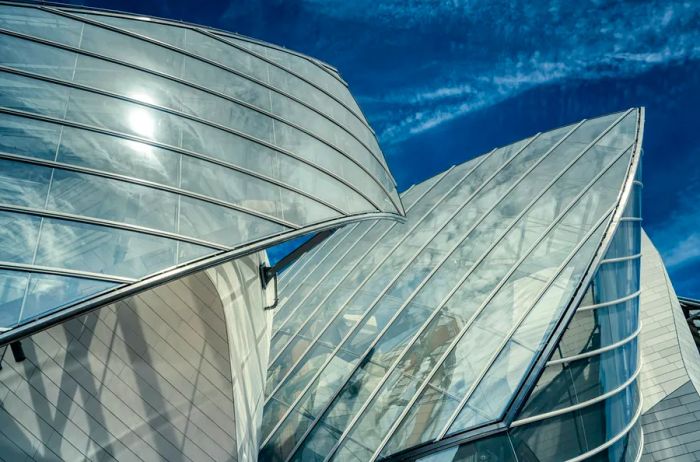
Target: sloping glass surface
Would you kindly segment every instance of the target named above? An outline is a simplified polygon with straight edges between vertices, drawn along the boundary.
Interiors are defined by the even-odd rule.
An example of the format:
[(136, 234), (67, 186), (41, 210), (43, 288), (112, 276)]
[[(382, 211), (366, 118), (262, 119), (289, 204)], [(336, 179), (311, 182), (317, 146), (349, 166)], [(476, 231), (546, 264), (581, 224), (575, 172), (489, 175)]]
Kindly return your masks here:
[(574, 295), (606, 233), (635, 152), (640, 116), (636, 109), (553, 130), (497, 150), (452, 169), (425, 188), (413, 188), (408, 194), (420, 193), (407, 210), (407, 223), (352, 229), (306, 262), (304, 283), (287, 285), (282, 292), (296, 293), (279, 306), (285, 315), (278, 325), (270, 358), (260, 457), (266, 460), (369, 460), (500, 419)]
[[(614, 415), (615, 410), (608, 406), (601, 406), (602, 399), (623, 401), (628, 393), (638, 394), (637, 378), (641, 367), (638, 348), (639, 318), (641, 215), (641, 180), (639, 167), (627, 203), (603, 259), (597, 269), (592, 281), (528, 398), (516, 418), (512, 435), (517, 448), (526, 448), (543, 460), (574, 457), (594, 450), (624, 432), (624, 440), (635, 437), (634, 425), (638, 407), (636, 401), (629, 402)], [(627, 449), (615, 445), (606, 451), (616, 451), (619, 460), (637, 455), (638, 443)], [(606, 428), (612, 425), (614, 429), (600, 436), (600, 427)], [(585, 421), (581, 424), (579, 415), (600, 422), (596, 423)], [(547, 439), (537, 435), (546, 428)]]
[[(200, 258), (254, 246), (273, 245), (305, 232), (368, 218), (396, 218), (404, 213), (395, 186), (373, 133), (341, 79), (322, 64), (308, 57), (233, 35), (222, 35), (194, 26), (92, 12), (82, 9), (0, 4), (0, 218), (3, 224), (0, 243), (0, 267), (5, 272), (40, 272), (57, 278), (29, 286), (55, 287), (56, 293), (79, 294), (56, 298), (56, 307), (28, 295), (22, 298), (20, 310), (36, 318), (70, 302), (102, 292), (102, 285), (127, 285)], [(13, 313), (0, 328), (10, 329), (30, 318), (15, 316), (16, 308), (6, 308)], [(13, 278), (6, 283), (10, 294), (16, 285)]]

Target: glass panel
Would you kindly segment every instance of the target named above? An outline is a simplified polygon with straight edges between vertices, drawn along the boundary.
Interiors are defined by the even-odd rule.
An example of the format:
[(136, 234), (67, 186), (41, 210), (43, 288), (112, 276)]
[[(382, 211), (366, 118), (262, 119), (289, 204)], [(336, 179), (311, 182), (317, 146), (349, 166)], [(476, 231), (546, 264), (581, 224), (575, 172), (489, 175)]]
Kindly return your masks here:
[(576, 312), (551, 359), (572, 356), (601, 348), (620, 341), (632, 335), (638, 329), (638, 297), (624, 302), (592, 310), (584, 310)]
[(620, 221), (605, 255), (605, 259), (614, 258), (636, 255), (641, 252), (641, 226), (639, 221)]
[(188, 197), (180, 197), (180, 214), (179, 233), (233, 247), (248, 242), (253, 239), (259, 239), (277, 234), (287, 230), (288, 228), (248, 214)]
[(128, 231), (60, 220), (44, 219), (36, 260), (37, 265), (53, 266), (75, 270), (139, 278), (174, 265), (176, 261), (176, 241)]
[(636, 381), (623, 391), (605, 400), (579, 410), (525, 425), (516, 427), (511, 430), (511, 437), (517, 454), (528, 454), (540, 460), (562, 460), (572, 458), (597, 447), (619, 434), (631, 420), (637, 411), (639, 403), (639, 393)]
[(41, 222), (41, 218), (30, 215), (0, 211), (0, 261), (27, 264), (32, 264)]
[(37, 114), (41, 114), (58, 118), (63, 118), (65, 114), (69, 92), (68, 88), (12, 74), (0, 72), (0, 87), (4, 88), (0, 96), (0, 106), (11, 109), (19, 110)]
[(32, 274), (25, 304), (22, 313), (21, 322), (29, 321), (33, 318), (55, 311), (61, 308), (97, 294), (111, 288), (117, 287), (119, 284), (108, 282), (53, 275), (46, 275)]
[(177, 242), (178, 252), (178, 264), (180, 264), (192, 261), (208, 255), (212, 255), (221, 251), (211, 248), (193, 244), (182, 242)]
[(434, 454), (419, 458), (417, 462), (516, 462), (519, 460), (513, 452), (513, 449), (507, 435), (502, 433), (501, 435), (489, 437), (450, 448)]
[(143, 143), (70, 127), (64, 127), (57, 159), (58, 161), (74, 165), (87, 167), (155, 182), (169, 186), (178, 187), (178, 175), (180, 154)]
[(141, 226), (168, 232), (177, 232), (178, 195), (130, 183), (57, 169), (54, 173), (47, 205), (47, 209), (63, 212)]
[(29, 8), (5, 5), (3, 8), (3, 13), (0, 17), (0, 26), (15, 31), (34, 36), (56, 41), (72, 46), (77, 46), (80, 42), (82, 28), (82, 24), (58, 15), (52, 14), (34, 7)]
[(44, 208), (47, 198), (47, 194), (50, 181), (52, 174), (52, 169), (37, 166), (25, 163), (0, 159), (0, 203), (31, 207), (36, 208)]
[(639, 290), (640, 272), (640, 258), (619, 262), (607, 263), (600, 266), (594, 278), (593, 282), (596, 294), (596, 299), (600, 301), (615, 300), (631, 294)]
[(610, 351), (568, 363), (548, 366), (518, 417), (523, 418), (541, 414), (587, 401), (612, 391), (623, 384), (636, 372), (638, 365), (637, 339), (629, 343)]
[(7, 153), (24, 156), (49, 160), (53, 160), (56, 154), (58, 142), (61, 130), (61, 126), (31, 119), (0, 113), (0, 151)]
[[(24, 272), (14, 271), (0, 270), (0, 327), (7, 328), (14, 326), (19, 320), (24, 297), (29, 279), (29, 274)], [(4, 238), (0, 242), (5, 242)]]
[[(0, 64), (9, 67), (52, 77), (68, 80), (72, 79), (76, 60), (76, 54), (72, 52), (3, 34), (0, 44)], [(5, 14), (5, 9), (3, 9), (3, 17)]]
[(183, 157), (181, 188), (226, 201), (234, 204), (282, 218), (282, 212), (277, 208), (277, 204), (286, 194), (296, 195), (296, 193), (286, 191), (282, 193), (279, 186), (270, 183), (233, 170), (228, 169), (202, 160), (188, 157)]

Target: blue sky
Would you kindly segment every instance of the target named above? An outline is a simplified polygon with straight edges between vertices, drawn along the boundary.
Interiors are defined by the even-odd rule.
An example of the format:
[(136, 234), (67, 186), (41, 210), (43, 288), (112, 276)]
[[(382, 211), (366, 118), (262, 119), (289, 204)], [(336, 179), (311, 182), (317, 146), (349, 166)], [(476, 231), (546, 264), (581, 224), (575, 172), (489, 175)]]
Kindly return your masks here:
[(613, 2), (593, 1), (510, 2), (490, 0), (451, 1), (373, 0), (281, 0), (204, 2), (153, 0), (105, 0), (79, 3), (205, 24), (262, 39), (323, 59), (339, 69), (376, 132), (400, 190), (481, 153), (532, 134), (589, 117), (642, 105), (647, 107), (644, 146), (644, 226), (662, 254), (679, 295), (700, 297), (700, 116), (700, 2), (646, 1)]

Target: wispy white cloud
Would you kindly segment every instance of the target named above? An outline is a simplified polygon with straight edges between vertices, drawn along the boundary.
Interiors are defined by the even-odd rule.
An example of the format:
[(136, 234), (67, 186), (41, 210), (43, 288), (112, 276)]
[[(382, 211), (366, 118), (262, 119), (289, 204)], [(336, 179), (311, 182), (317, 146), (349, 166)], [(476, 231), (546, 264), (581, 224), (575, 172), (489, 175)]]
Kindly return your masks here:
[[(361, 103), (367, 107), (383, 144), (394, 144), (461, 116), (497, 103), (534, 87), (574, 79), (591, 79), (637, 75), (656, 66), (692, 59), (700, 59), (700, 5), (696, 2), (635, 1), (623, 2), (593, 2), (584, 6), (579, 2), (529, 2), (523, 6), (510, 4), (504, 5), (488, 0), (415, 1), (393, 0), (378, 2), (373, 0), (337, 1), (304, 0), (307, 11), (326, 16), (330, 19), (358, 23), (372, 30), (382, 30), (387, 42), (415, 36), (415, 43), (403, 43), (410, 59), (416, 59), (416, 75), (389, 75), (395, 90), (382, 95), (359, 96)], [(420, 51), (423, 30), (438, 31), (441, 41)], [(368, 35), (367, 42), (378, 38)]]

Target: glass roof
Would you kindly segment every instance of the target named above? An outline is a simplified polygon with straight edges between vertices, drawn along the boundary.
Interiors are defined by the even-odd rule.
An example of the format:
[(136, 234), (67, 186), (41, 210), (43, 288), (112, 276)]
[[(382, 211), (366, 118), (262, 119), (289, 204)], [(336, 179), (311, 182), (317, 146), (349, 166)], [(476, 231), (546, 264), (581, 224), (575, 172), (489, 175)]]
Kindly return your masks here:
[(80, 9), (0, 3), (0, 225), (0, 310), (3, 316), (0, 331), (7, 331), (107, 290), (126, 287), (205, 257), (267, 247), (296, 236), (366, 218), (397, 218), (404, 214), (395, 185), (373, 132), (343, 82), (333, 70), (313, 59), (267, 44), (194, 26)]
[(632, 109), (535, 135), (462, 164), (404, 193), (406, 223), (362, 223), (341, 231), (316, 252), (296, 263), (304, 269), (291, 268), (280, 287), (281, 303), (275, 317), (262, 432), (261, 457), (266, 460), (370, 460), (500, 420), (584, 278), (608, 228), (637, 149), (640, 126), (640, 109)]

